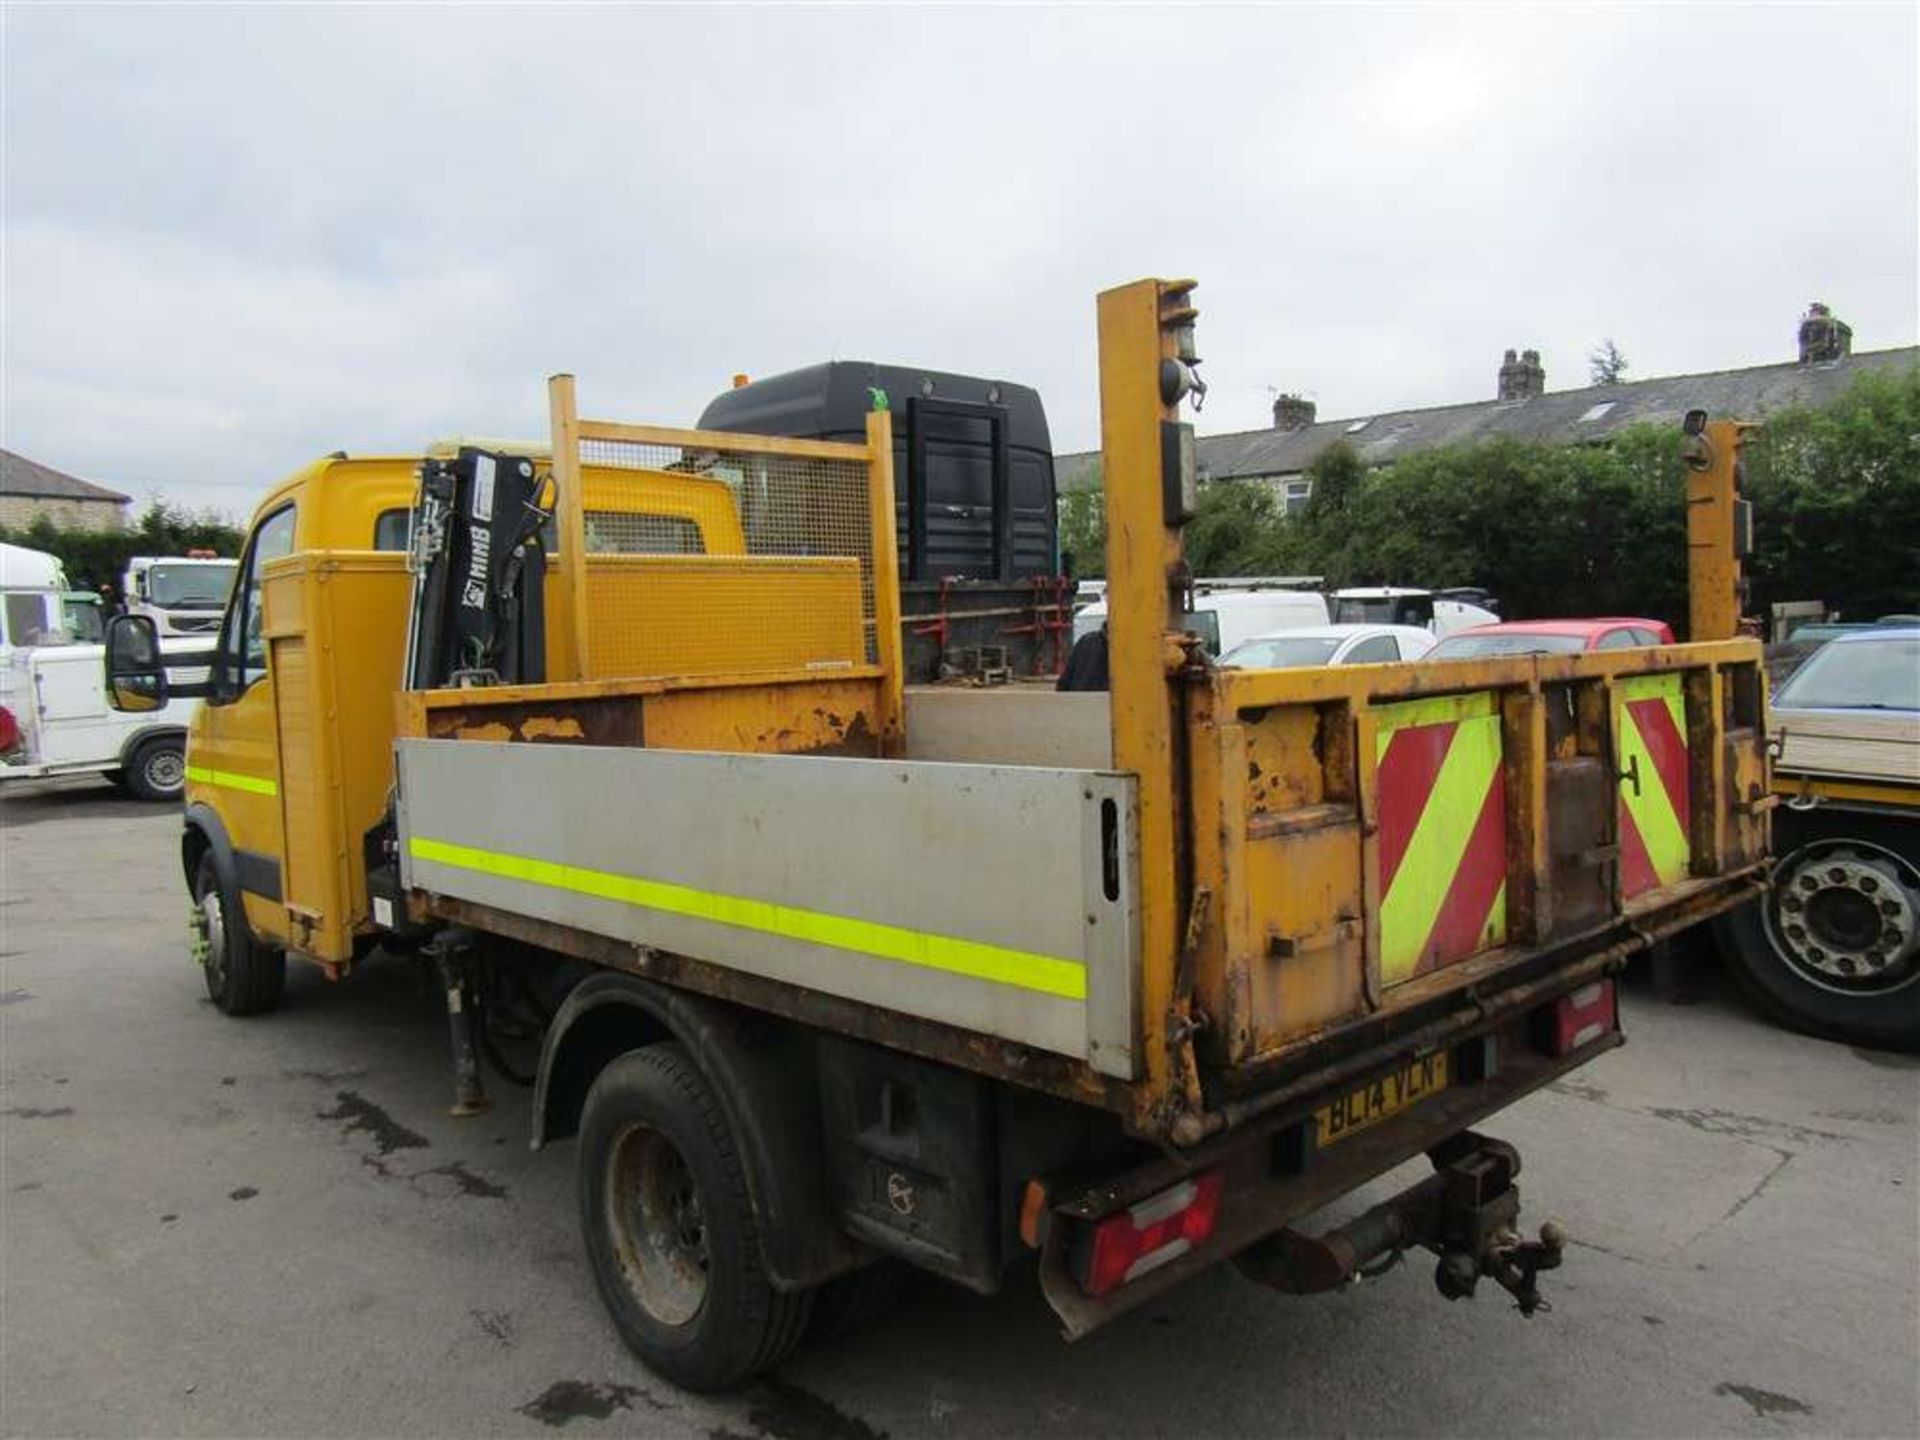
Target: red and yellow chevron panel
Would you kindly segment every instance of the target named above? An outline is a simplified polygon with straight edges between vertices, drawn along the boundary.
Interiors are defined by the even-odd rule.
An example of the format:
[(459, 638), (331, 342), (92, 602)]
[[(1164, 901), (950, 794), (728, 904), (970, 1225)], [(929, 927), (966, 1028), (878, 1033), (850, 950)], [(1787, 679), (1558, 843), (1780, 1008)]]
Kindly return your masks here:
[(1622, 895), (1629, 898), (1687, 877), (1690, 867), (1690, 765), (1681, 677), (1675, 674), (1624, 678), (1616, 685), (1619, 758), (1623, 777), (1620, 783), (1619, 828)]
[(1500, 716), (1491, 692), (1416, 701), (1378, 708), (1375, 755), (1381, 897), (1379, 919), (1382, 984), (1394, 985), (1504, 942), (1506, 931), (1506, 800)]

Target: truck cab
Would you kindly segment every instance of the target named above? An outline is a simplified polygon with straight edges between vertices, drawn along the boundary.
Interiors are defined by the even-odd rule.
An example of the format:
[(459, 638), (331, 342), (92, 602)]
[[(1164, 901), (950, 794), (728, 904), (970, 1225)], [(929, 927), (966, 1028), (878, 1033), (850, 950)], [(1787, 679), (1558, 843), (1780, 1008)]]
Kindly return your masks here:
[(238, 563), (206, 551), (175, 557), (132, 556), (122, 584), (128, 612), (151, 616), (160, 635), (207, 635), (217, 632)]
[[(203, 889), (209, 864), (258, 943), (274, 949), (291, 947), (325, 964), (343, 966), (369, 943), (374, 927), (364, 840), (385, 815), (393, 781), (394, 695), (405, 683), (410, 526), (422, 464), (459, 448), (451, 441), (408, 456), (329, 456), (307, 465), (273, 488), (254, 513), (201, 687), (204, 699), (188, 730), (183, 861), (189, 883)], [(731, 478), (680, 474), (633, 486), (606, 469), (586, 469), (586, 545), (595, 555), (740, 555), (745, 549)], [(548, 653), (562, 667), (571, 664), (568, 600), (555, 568), (545, 579)], [(545, 443), (510, 443), (533, 462), (544, 473)], [(545, 558), (558, 566), (550, 533)]]

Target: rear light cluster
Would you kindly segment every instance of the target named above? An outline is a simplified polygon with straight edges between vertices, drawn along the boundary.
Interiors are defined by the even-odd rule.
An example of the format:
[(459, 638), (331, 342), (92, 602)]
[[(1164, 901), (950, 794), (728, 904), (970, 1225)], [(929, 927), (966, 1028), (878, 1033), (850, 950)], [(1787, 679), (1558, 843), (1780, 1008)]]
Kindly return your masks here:
[(1071, 1256), (1077, 1282), (1091, 1296), (1099, 1298), (1195, 1249), (1213, 1234), (1223, 1187), (1219, 1173), (1200, 1174), (1091, 1226), (1076, 1239)]
[(1563, 1056), (1613, 1031), (1617, 1026), (1615, 983), (1612, 979), (1603, 979), (1584, 986), (1560, 998), (1549, 1010), (1550, 1024), (1546, 1027), (1549, 1054)]

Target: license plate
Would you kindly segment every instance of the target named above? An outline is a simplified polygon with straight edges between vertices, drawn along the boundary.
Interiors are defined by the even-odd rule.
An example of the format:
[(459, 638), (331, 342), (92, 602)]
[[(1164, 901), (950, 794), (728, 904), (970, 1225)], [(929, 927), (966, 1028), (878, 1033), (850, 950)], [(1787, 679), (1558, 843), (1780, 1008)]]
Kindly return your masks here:
[(1315, 1112), (1318, 1143), (1321, 1148), (1336, 1143), (1441, 1091), (1449, 1084), (1448, 1054), (1442, 1050), (1416, 1060), (1396, 1072), (1377, 1078)]

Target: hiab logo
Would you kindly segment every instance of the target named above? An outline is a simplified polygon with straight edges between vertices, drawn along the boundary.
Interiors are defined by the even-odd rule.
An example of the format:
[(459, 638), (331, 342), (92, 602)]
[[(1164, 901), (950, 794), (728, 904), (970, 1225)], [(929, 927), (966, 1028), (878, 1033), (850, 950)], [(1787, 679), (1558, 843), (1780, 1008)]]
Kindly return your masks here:
[(491, 530), (486, 526), (474, 525), (469, 527), (470, 546), (468, 576), (463, 590), (462, 603), (466, 608), (485, 609), (487, 601), (487, 580), (490, 558)]

